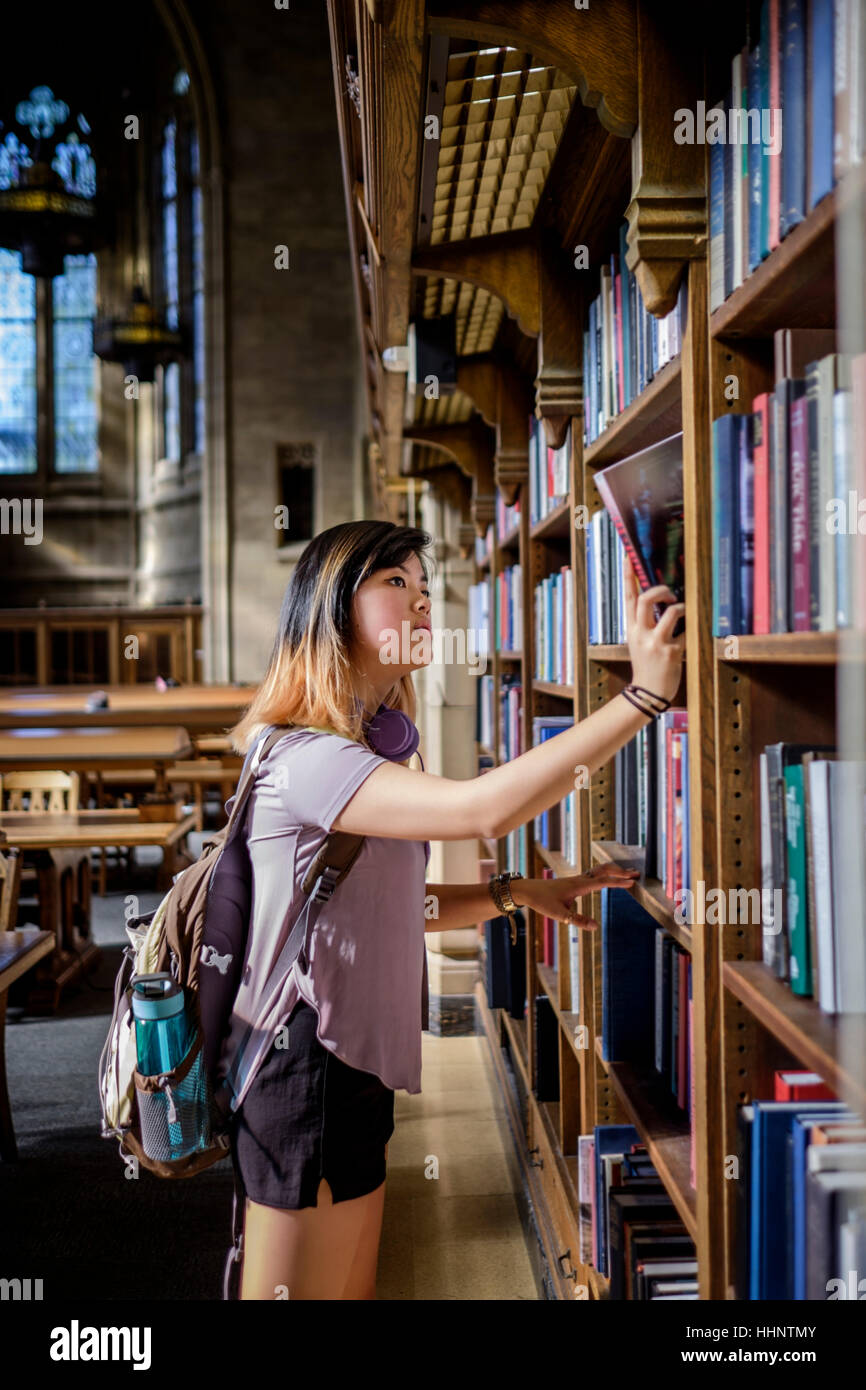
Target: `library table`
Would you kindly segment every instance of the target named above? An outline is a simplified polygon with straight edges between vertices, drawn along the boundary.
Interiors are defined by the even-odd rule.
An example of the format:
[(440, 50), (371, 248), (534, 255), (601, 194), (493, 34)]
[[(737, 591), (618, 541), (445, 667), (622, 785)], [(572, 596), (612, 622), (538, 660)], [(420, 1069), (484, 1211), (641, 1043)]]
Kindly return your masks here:
[(0, 841), (33, 854), (37, 872), (41, 928), (51, 934), (53, 944), (51, 958), (40, 970), (27, 1006), (56, 1009), (62, 989), (99, 961), (100, 953), (90, 932), (90, 849), (118, 846), (157, 846), (164, 851), (158, 884), (166, 889), (178, 867), (178, 846), (194, 826), (195, 818), (191, 813), (177, 820), (157, 822), (142, 820), (136, 809), (113, 810), (80, 810), (76, 812), (0, 812)]
[[(221, 734), (225, 727), (235, 724), (254, 695), (257, 686), (215, 685), (196, 684), (169, 688), (161, 693), (150, 684), (95, 687), (15, 687), (0, 692), (0, 729), (25, 728), (40, 724), (50, 724), (56, 727), (123, 726), (144, 727), (156, 724), (178, 724), (195, 733)], [(98, 690), (109, 698), (107, 708), (88, 710), (88, 701)]]
[(0, 730), (0, 772), (54, 768), (66, 771), (100, 772), (126, 768), (153, 768), (156, 773), (156, 794), (159, 799), (167, 798), (166, 769), (168, 764), (191, 755), (192, 749), (186, 728), (160, 726), (117, 728), (99, 726), (86, 728), (36, 727)]

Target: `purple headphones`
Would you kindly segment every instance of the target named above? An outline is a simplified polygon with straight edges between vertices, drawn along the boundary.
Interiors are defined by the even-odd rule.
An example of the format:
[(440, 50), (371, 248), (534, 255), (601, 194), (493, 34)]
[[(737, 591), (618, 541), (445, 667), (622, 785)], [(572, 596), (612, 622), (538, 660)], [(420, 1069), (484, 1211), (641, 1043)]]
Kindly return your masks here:
[(365, 725), (366, 736), (375, 752), (391, 761), (405, 761), (418, 750), (420, 736), (417, 728), (411, 719), (403, 712), (381, 704), (376, 713)]

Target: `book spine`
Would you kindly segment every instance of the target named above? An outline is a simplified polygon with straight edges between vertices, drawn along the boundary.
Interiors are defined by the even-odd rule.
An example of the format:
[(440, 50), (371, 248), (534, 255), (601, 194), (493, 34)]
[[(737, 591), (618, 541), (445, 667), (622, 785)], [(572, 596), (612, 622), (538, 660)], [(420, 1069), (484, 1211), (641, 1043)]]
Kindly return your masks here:
[(738, 551), (739, 579), (736, 633), (749, 633), (753, 628), (754, 550), (755, 529), (754, 520), (754, 481), (752, 415), (740, 416), (738, 463)]
[(822, 568), (822, 533), (826, 530), (825, 523), (826, 513), (821, 506), (822, 484), (820, 469), (819, 429), (820, 366), (818, 362), (809, 364), (806, 370), (806, 394), (805, 398), (807, 442), (807, 463), (806, 470), (808, 506), (807, 515), (809, 574), (809, 595), (808, 610), (810, 630), (820, 630), (822, 598), (821, 590), (824, 579)]
[(808, 469), (809, 450), (808, 437), (808, 402), (804, 396), (792, 402), (790, 416), (791, 450), (791, 498), (790, 502), (791, 536), (791, 598), (792, 630), (797, 632), (810, 630), (810, 597)]
[(763, 151), (760, 126), (762, 118), (761, 83), (761, 47), (759, 42), (750, 52), (748, 63), (748, 77), (749, 111), (757, 111), (758, 128), (757, 132), (749, 125), (748, 163), (749, 185), (748, 262), (749, 273), (755, 270), (761, 261), (761, 219), (762, 197)]
[(769, 395), (764, 393), (754, 399), (753, 434), (754, 490), (754, 602), (752, 630), (756, 634), (768, 634), (770, 630), (770, 551), (769, 460), (768, 456), (769, 436)]
[(783, 65), (784, 135), (782, 150), (782, 236), (786, 235), (805, 217), (806, 153), (806, 64), (805, 41), (805, 0), (784, 0), (783, 23)]
[[(784, 0), (769, 0), (769, 104), (777, 144), (781, 134), (782, 80), (781, 6)], [(780, 244), (781, 232), (781, 209), (782, 153), (779, 148), (768, 153), (769, 173), (768, 244), (770, 251)]]
[(809, 78), (807, 85), (810, 97), (810, 154), (808, 174), (808, 210), (812, 209), (833, 188), (834, 134), (834, 0), (810, 0), (808, 11), (809, 32), (807, 47)]

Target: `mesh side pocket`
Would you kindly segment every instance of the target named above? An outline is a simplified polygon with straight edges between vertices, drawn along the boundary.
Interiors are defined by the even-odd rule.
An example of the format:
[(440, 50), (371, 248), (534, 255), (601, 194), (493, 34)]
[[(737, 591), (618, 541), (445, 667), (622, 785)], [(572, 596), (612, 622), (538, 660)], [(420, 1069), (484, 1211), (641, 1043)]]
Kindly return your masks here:
[(147, 1157), (159, 1161), (168, 1162), (209, 1147), (212, 1141), (211, 1117), (212, 1097), (202, 1049), (202, 1035), (199, 1029), (183, 1062), (172, 1072), (159, 1076), (144, 1077), (135, 1072), (136, 1093), (143, 1151)]

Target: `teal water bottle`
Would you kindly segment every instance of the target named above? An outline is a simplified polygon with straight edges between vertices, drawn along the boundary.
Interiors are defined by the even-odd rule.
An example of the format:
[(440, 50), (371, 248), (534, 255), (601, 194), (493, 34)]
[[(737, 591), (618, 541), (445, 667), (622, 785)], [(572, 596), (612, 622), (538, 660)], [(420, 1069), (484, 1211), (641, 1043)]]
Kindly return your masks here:
[(136, 976), (132, 982), (132, 1005), (135, 1024), (138, 1071), (144, 1076), (162, 1078), (159, 1093), (138, 1094), (139, 1111), (142, 1121), (142, 1141), (147, 1155), (165, 1160), (180, 1158), (198, 1148), (203, 1119), (202, 1107), (194, 1074), (171, 1086), (165, 1075), (174, 1071), (184, 1059), (193, 1040), (182, 988), (167, 972)]
[(182, 987), (167, 973), (138, 975), (133, 982), (132, 1006), (135, 1022), (138, 1071), (143, 1075), (150, 1076), (169, 1072), (177, 1067), (187, 1053), (191, 1039)]

